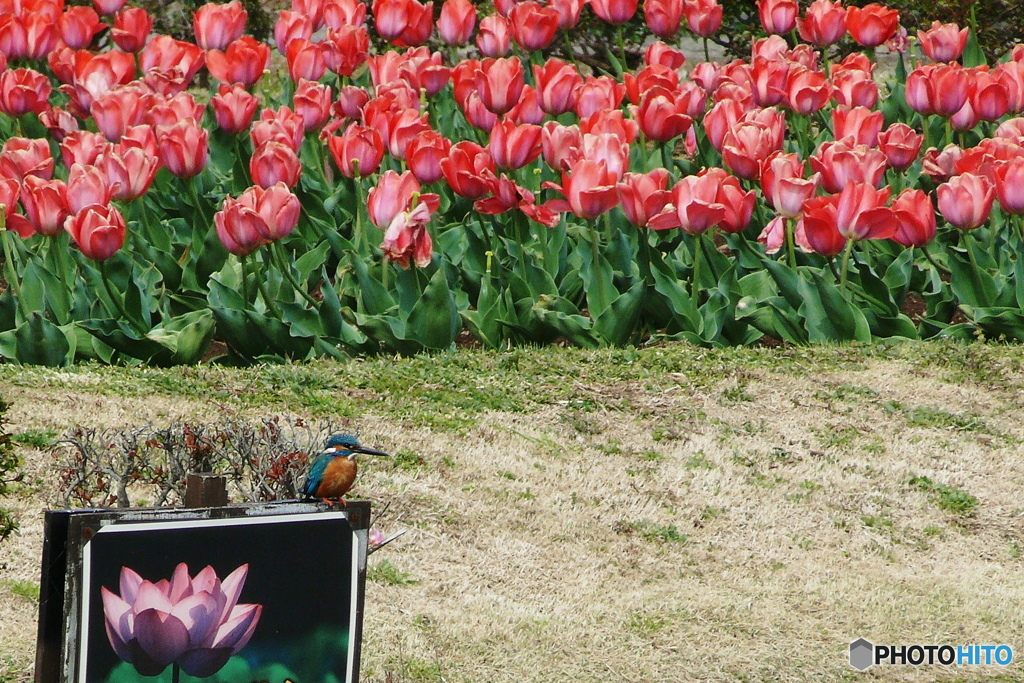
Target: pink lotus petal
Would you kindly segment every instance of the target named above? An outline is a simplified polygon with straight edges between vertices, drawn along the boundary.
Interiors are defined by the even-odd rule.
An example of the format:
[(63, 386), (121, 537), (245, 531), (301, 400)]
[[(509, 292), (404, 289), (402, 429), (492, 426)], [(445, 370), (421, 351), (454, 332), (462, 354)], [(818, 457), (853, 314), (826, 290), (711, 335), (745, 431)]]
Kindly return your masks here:
[(173, 606), (166, 593), (161, 588), (159, 584), (154, 584), (148, 581), (143, 581), (139, 587), (136, 599), (133, 604), (133, 611), (137, 614), (149, 609), (154, 609), (165, 613), (169, 613)]
[(184, 563), (179, 563), (175, 569), (169, 586), (168, 595), (171, 602), (176, 603), (184, 597), (190, 595), (194, 592), (192, 586), (192, 581), (189, 576), (188, 571), (188, 566)]
[(198, 573), (191, 583), (193, 592), (204, 591), (213, 594), (220, 590), (220, 582), (212, 566), (208, 565)]
[(174, 661), (186, 651), (189, 645), (189, 637), (188, 632), (184, 625), (178, 618), (154, 609), (147, 609), (137, 615), (135, 621), (136, 635), (139, 646), (154, 662), (165, 666)]
[(122, 567), (119, 584), (120, 596), (127, 604), (134, 604), (138, 589), (143, 581), (140, 575), (127, 567)]
[(214, 596), (203, 592), (185, 598), (176, 604), (170, 614), (179, 619), (189, 632), (189, 647), (208, 647), (212, 642), (222, 620), (218, 602)]
[(241, 650), (248, 642), (257, 624), (262, 612), (262, 606), (254, 604), (239, 605), (232, 611), (231, 618), (219, 628), (214, 647), (230, 647), (233, 654)]
[(224, 609), (225, 614), (230, 613), (237, 603), (243, 585), (246, 579), (249, 565), (247, 563), (240, 566), (227, 577), (222, 583), (221, 588), (226, 598)]

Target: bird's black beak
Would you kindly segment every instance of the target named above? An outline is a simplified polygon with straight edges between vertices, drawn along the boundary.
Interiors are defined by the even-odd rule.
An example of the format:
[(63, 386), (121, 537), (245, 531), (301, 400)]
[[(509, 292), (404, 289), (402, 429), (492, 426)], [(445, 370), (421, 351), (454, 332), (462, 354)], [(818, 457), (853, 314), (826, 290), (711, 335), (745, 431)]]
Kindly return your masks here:
[(378, 456), (389, 456), (390, 454), (385, 452), (360, 445), (352, 449), (354, 452), (371, 455)]

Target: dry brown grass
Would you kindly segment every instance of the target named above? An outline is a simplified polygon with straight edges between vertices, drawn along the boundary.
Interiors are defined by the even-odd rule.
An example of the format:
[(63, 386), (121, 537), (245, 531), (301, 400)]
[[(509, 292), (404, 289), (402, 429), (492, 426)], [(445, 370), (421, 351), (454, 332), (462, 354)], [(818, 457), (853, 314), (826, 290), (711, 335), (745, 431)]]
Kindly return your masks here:
[[(369, 560), (362, 680), (392, 683), (408, 681), (591, 681), (1024, 680), (1023, 668), (885, 667), (861, 676), (847, 665), (847, 643), (858, 637), (889, 643), (1008, 643), (1024, 653), (1024, 575), (1021, 556), (1024, 549), (1024, 377), (1017, 362), (985, 378), (909, 354), (866, 352), (852, 364), (792, 363), (763, 349), (751, 355), (752, 363), (705, 379), (680, 373), (663, 381), (593, 381), (582, 373), (564, 378), (574, 397), (523, 412), (485, 412), (464, 435), (426, 427), (374, 408), (369, 395), (364, 415), (352, 419), (366, 444), (418, 454), (423, 463), (368, 462), (355, 493), (392, 506), (382, 523), (386, 532), (408, 527), (409, 533)], [(61, 431), (75, 423), (107, 426), (179, 419), (215, 419), (226, 410), (257, 414), (243, 403), (226, 406), (223, 398), (107, 395), (71, 374), (59, 391), (22, 382), (2, 391), (12, 405), (10, 432)], [(30, 487), (4, 504), (17, 510), (23, 528), (0, 551), (0, 680), (27, 680), (31, 669), (36, 606), (10, 590), (11, 582), (37, 581), (42, 511), (53, 499), (50, 459), (41, 451), (24, 448)], [(963, 491), (978, 500), (976, 508), (958, 513), (942, 495)], [(271, 410), (303, 413), (286, 400)], [(933, 487), (909, 481), (926, 476)]]

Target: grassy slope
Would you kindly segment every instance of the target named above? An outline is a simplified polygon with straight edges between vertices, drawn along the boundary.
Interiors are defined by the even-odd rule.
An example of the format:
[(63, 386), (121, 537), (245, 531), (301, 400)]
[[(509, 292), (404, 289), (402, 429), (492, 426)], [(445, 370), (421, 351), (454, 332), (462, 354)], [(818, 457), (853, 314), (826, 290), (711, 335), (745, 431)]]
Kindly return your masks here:
[[(399, 454), (391, 460), (367, 462), (355, 493), (392, 506), (381, 526), (411, 531), (371, 559), (363, 656), (364, 681), (548, 681), (825, 680), (861, 679), (845, 662), (847, 642), (863, 635), (876, 642), (1009, 643), (1022, 652), (1023, 613), (1024, 483), (1024, 355), (1020, 347), (911, 344), (892, 346), (708, 351), (685, 346), (595, 352), (552, 348), (494, 353), (468, 351), (417, 359), (381, 359), (235, 370), (208, 367), (165, 370), (81, 367), (58, 371), (0, 365), (0, 394), (12, 404), (10, 430), (21, 443), (29, 480), (3, 504), (19, 512), (23, 532), (0, 548), (0, 680), (27, 680), (31, 670), (41, 510), (55, 501), (51, 457), (37, 448), (77, 424), (106, 427), (279, 414), (346, 422), (369, 444)], [(1005, 670), (875, 669), (872, 680), (1024, 679), (1024, 667)]]

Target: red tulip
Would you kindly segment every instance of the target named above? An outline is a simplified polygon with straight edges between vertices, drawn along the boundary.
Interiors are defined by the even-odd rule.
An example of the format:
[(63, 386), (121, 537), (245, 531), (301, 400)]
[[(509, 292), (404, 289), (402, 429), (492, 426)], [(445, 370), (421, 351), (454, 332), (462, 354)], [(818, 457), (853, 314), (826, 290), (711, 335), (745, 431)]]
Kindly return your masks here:
[(793, 63), (780, 59), (769, 59), (762, 57), (756, 57), (750, 70), (751, 92), (755, 104), (760, 107), (770, 107), (780, 104), (785, 100), (788, 80)]
[(110, 204), (114, 190), (108, 185), (106, 175), (96, 166), (85, 166), (75, 163), (70, 169), (69, 175), (66, 186), (67, 203), (71, 213), (78, 213), (91, 204)]
[(845, 139), (852, 145), (865, 145), (869, 147), (877, 147), (879, 134), (884, 123), (884, 114), (880, 111), (872, 111), (865, 107), (855, 107), (851, 108), (839, 107), (832, 111), (833, 132), (834, 139), (838, 140)]
[(643, 7), (645, 22), (652, 33), (666, 40), (674, 37), (680, 28), (684, 4), (683, 0), (645, 0)]
[[(308, 15), (283, 9), (279, 14), (274, 29), (275, 46), (281, 54), (287, 54), (288, 46), (293, 39), (311, 40), (313, 35), (313, 21)], [(360, 3), (361, 6), (366, 7)]]
[(598, 17), (611, 24), (618, 25), (628, 22), (636, 13), (638, 6), (638, 0), (591, 0), (591, 8)]
[(244, 36), (229, 44), (225, 50), (211, 49), (206, 54), (206, 63), (211, 75), (218, 80), (225, 83), (239, 83), (249, 88), (261, 78), (269, 63), (270, 51), (266, 45), (249, 36)]
[(994, 74), (1006, 89), (1008, 98), (1008, 113), (1016, 115), (1024, 112), (1024, 62), (1011, 61), (998, 64), (993, 70)]
[(1018, 117), (1003, 122), (997, 128), (994, 137), (1011, 141), (1024, 148), (1024, 117)]
[(295, 12), (309, 16), (312, 21), (314, 32), (320, 30), (324, 24), (324, 17), (326, 6), (325, 0), (292, 0), (290, 9)]
[(974, 229), (987, 222), (995, 197), (995, 186), (984, 176), (969, 174), (963, 174), (952, 178), (937, 188), (938, 208), (943, 217), (953, 226), (965, 231)]
[(38, 233), (51, 237), (59, 234), (64, 227), (64, 222), (70, 212), (67, 195), (67, 187), (62, 180), (45, 180), (35, 176), (26, 176), (23, 182), (20, 194), (21, 202), (25, 212), (25, 216)]
[(82, 253), (88, 258), (95, 261), (104, 261), (114, 255), (123, 245), (127, 230), (125, 220), (118, 210), (110, 205), (89, 205), (78, 213), (67, 218), (63, 228), (70, 234)]
[(952, 23), (946, 24), (941, 24), (937, 21), (933, 21), (929, 30), (925, 31), (918, 31), (917, 35), (924, 53), (935, 62), (951, 62), (959, 59), (965, 48), (969, 33), (969, 28), (960, 29), (957, 25)]
[(63, 163), (68, 168), (77, 163), (88, 165), (94, 164), (97, 158), (107, 145), (107, 141), (102, 134), (84, 130), (79, 130), (68, 134), (60, 144)]
[(221, 209), (213, 216), (217, 235), (224, 247), (231, 253), (241, 258), (270, 242), (269, 229), (265, 221), (256, 210), (242, 201), (226, 197)]
[[(647, 65), (661, 65), (673, 70), (677, 70), (685, 64), (686, 58), (682, 52), (670, 47), (661, 41), (655, 41), (648, 46), (644, 54), (644, 63)], [(695, 76), (691, 73), (691, 78), (697, 80)]]
[(549, 0), (548, 5), (556, 10), (559, 15), (559, 28), (566, 31), (575, 27), (579, 22), (583, 6), (587, 0)]
[(1019, 156), (1012, 159), (1000, 162), (996, 165), (995, 176), (995, 190), (1000, 206), (1004, 212), (1017, 215), (1024, 214), (1024, 157)]
[(877, 188), (884, 178), (886, 166), (886, 157), (881, 151), (861, 145), (853, 146), (841, 140), (824, 142), (816, 153), (808, 159), (812, 170), (821, 175), (821, 186), (829, 193), (840, 193), (848, 183), (855, 182), (867, 183)]
[(489, 15), (481, 20), (475, 43), (484, 57), (493, 58), (502, 57), (508, 53), (511, 45), (511, 26), (506, 18), (498, 14)]
[(541, 140), (542, 146), (542, 154), (546, 164), (554, 170), (561, 171), (567, 170), (575, 160), (581, 157), (581, 150), (583, 146), (583, 134), (578, 125), (563, 126), (555, 121), (548, 121), (542, 128)]
[(145, 122), (155, 127), (173, 125), (181, 120), (190, 118), (198, 121), (202, 120), (205, 110), (205, 106), (196, 102), (194, 96), (186, 91), (173, 96), (165, 98), (157, 96), (149, 103), (149, 109), (145, 113)]
[(570, 210), (577, 216), (586, 220), (592, 220), (617, 205), (619, 200), (616, 184), (616, 179), (608, 174), (605, 162), (580, 159), (567, 171), (562, 172), (562, 186), (546, 181), (543, 186), (561, 191), (565, 198), (552, 200), (545, 204), (552, 211), (560, 212)]
[(213, 109), (218, 126), (229, 134), (236, 135), (248, 129), (251, 124), (259, 103), (258, 98), (250, 93), (240, 84), (229, 85), (221, 82), (218, 87), (218, 93), (212, 97), (210, 102)]
[(190, 82), (197, 72), (204, 64), (204, 51), (196, 45), (175, 39), (165, 35), (157, 35), (142, 50), (139, 55), (139, 64), (142, 72), (149, 72), (155, 69), (165, 71), (179, 70), (185, 82)]
[(295, 112), (303, 118), (305, 133), (320, 130), (327, 122), (330, 115), (330, 108), (332, 101), (332, 95), (330, 87), (310, 80), (300, 79), (298, 83), (293, 98)]
[(1001, 118), (1008, 112), (1010, 105), (1009, 92), (1006, 86), (994, 73), (986, 71), (976, 71), (973, 75), (969, 92), (968, 101), (980, 120), (992, 122)]
[(436, 182), (443, 176), (441, 162), (449, 156), (452, 143), (439, 133), (431, 130), (412, 139), (405, 148), (405, 158), (407, 166), (419, 182), (426, 185)]
[(426, 45), (407, 51), (398, 67), (398, 72), (401, 80), (407, 83), (418, 94), (421, 90), (425, 92), (427, 96), (431, 96), (442, 90), (451, 78), (452, 70), (444, 65), (439, 51), (431, 53)]
[(730, 169), (739, 176), (746, 179), (755, 179), (760, 171), (760, 164), (773, 152), (781, 148), (781, 143), (768, 125), (755, 121), (743, 121), (725, 134), (722, 146), (722, 159)]
[(526, 51), (534, 51), (546, 48), (554, 39), (559, 27), (559, 14), (552, 8), (543, 6), (533, 0), (518, 3), (510, 12), (509, 17), (512, 37), (515, 42)]
[[(400, 40), (409, 27), (418, 24), (426, 12), (427, 6), (421, 4), (415, 0), (374, 0), (372, 8), (377, 33), (386, 40), (391, 41)], [(432, 3), (428, 3), (431, 13), (432, 11)], [(432, 27), (432, 13), (429, 25)]]
[(676, 71), (664, 66), (659, 65), (649, 66), (644, 67), (634, 75), (629, 73), (623, 74), (623, 81), (626, 91), (626, 96), (633, 105), (639, 104), (642, 95), (652, 88), (659, 88), (674, 93), (680, 90), (679, 75)]
[(61, 37), (58, 28), (58, 17), (49, 17), (40, 12), (32, 12), (18, 17), (25, 30), (25, 57), (31, 60), (38, 60), (43, 58), (60, 43)]
[(746, 111), (741, 103), (731, 98), (717, 103), (704, 115), (703, 124), (708, 140), (715, 150), (721, 152), (726, 134), (742, 120)]
[(625, 86), (609, 76), (588, 76), (577, 90), (575, 111), (579, 118), (583, 119), (603, 110), (615, 110), (619, 108), (625, 95), (626, 90)]
[(690, 30), (697, 35), (707, 38), (715, 34), (720, 28), (723, 18), (723, 8), (714, 0), (692, 0), (685, 3), (683, 8)]
[(475, 82), (481, 101), (488, 110), (499, 116), (507, 112), (515, 106), (520, 98), (525, 84), (522, 64), (517, 57), (493, 59), (489, 58), (482, 61), (480, 67), (475, 74)]
[(435, 194), (420, 194), (421, 185), (409, 171), (400, 175), (390, 170), (381, 175), (377, 185), (369, 190), (367, 202), (367, 208), (370, 219), (378, 228), (387, 229), (399, 213), (410, 209), (414, 195), (419, 195), (419, 201), (425, 203), (432, 213), (439, 207), (439, 197)]
[(35, 176), (46, 181), (52, 178), (54, 167), (54, 160), (51, 154), (48, 142), (43, 139), (30, 139), (18, 137), (12, 137), (7, 139), (0, 150), (0, 176), (17, 180), (23, 181), (30, 176)]
[(863, 106), (870, 109), (876, 105), (879, 95), (878, 86), (875, 82), (870, 72), (857, 69), (834, 69), (832, 82), (833, 86), (833, 96), (837, 103), (843, 106)]
[(375, 128), (352, 123), (346, 129), (342, 136), (332, 136), (328, 138), (328, 145), (337, 166), (343, 175), (350, 178), (357, 177), (366, 177), (376, 172), (382, 160), (384, 152), (384, 143), (380, 132)]
[(809, 246), (814, 252), (830, 258), (842, 252), (846, 245), (847, 241), (839, 232), (837, 225), (837, 206), (840, 195), (809, 198), (804, 204), (802, 216), (797, 229), (802, 232)]
[(826, 47), (839, 41), (846, 34), (846, 10), (840, 2), (831, 2), (827, 0), (815, 0), (810, 5), (803, 19), (797, 19), (797, 27), (801, 39), (819, 47)]
[(19, 118), (30, 112), (39, 112), (46, 107), (52, 88), (49, 79), (42, 74), (32, 69), (9, 69), (0, 73), (0, 110), (9, 116)]
[(669, 175), (667, 169), (657, 168), (645, 174), (635, 173), (626, 173), (617, 185), (617, 190), (622, 210), (628, 221), (637, 227), (647, 227), (649, 222), (663, 212), (673, 210), (669, 204), (673, 195), (668, 189)]
[(919, 154), (924, 137), (905, 124), (898, 122), (893, 124), (879, 135), (878, 142), (879, 149), (885, 154), (889, 166), (898, 171), (904, 171), (911, 166)]
[(140, 7), (129, 7), (118, 12), (110, 31), (110, 37), (117, 47), (128, 53), (138, 53), (145, 45), (153, 26), (153, 19), (145, 9)]
[(47, 130), (51, 138), (59, 143), (64, 140), (66, 136), (80, 129), (79, 122), (72, 114), (64, 109), (57, 107), (48, 107), (39, 111), (38, 116), (40, 122)]
[(795, 28), (799, 8), (796, 0), (757, 0), (756, 4), (758, 9), (760, 19), (765, 31), (771, 34), (787, 34)]
[(744, 191), (738, 178), (717, 167), (703, 169), (697, 176), (713, 178), (718, 186), (716, 199), (724, 208), (724, 214), (717, 224), (720, 229), (729, 233), (736, 233), (741, 232), (748, 226), (751, 219), (756, 200), (754, 190)]
[(164, 166), (175, 176), (186, 179), (196, 176), (205, 168), (208, 154), (208, 132), (193, 119), (184, 119), (171, 126), (162, 127), (158, 132), (159, 156)]
[(330, 0), (324, 4), (323, 19), (328, 28), (332, 30), (338, 30), (344, 26), (361, 27), (365, 23), (367, 10), (366, 5), (360, 0)]
[(438, 32), (441, 38), (448, 44), (454, 46), (461, 46), (466, 44), (472, 36), (476, 21), (476, 7), (468, 0), (446, 0), (442, 6), (437, 23)]
[(205, 50), (225, 50), (229, 44), (238, 39), (244, 34), (248, 15), (239, 0), (234, 0), (226, 4), (209, 3), (200, 7), (195, 11), (193, 19), (193, 26), (197, 44)]
[(239, 205), (255, 211), (263, 220), (266, 230), (262, 235), (269, 241), (276, 241), (290, 234), (297, 225), (301, 210), (301, 206), (298, 199), (284, 183), (278, 183), (266, 188), (255, 186), (247, 188), (237, 200)]
[(903, 246), (910, 247), (922, 247), (929, 243), (936, 235), (936, 218), (935, 209), (928, 195), (921, 190), (907, 188), (893, 201), (892, 210), (898, 222), (898, 227), (892, 239)]
[(701, 174), (683, 177), (672, 189), (672, 203), (675, 208), (675, 215), (664, 214), (649, 223), (649, 227), (659, 230), (678, 227), (690, 234), (701, 234), (721, 223), (726, 218), (726, 207), (719, 199), (719, 186), (720, 176), (716, 174)]
[(254, 149), (260, 147), (268, 141), (273, 140), (289, 145), (297, 154), (301, 147), (304, 134), (304, 121), (302, 117), (294, 112), (287, 106), (280, 106), (278, 110), (264, 109), (260, 112), (259, 119), (250, 127), (250, 137)]
[(392, 114), (388, 126), (388, 134), (387, 143), (390, 154), (397, 159), (405, 159), (407, 145), (415, 138), (432, 130), (428, 120), (428, 114), (422, 114), (416, 109), (406, 109)]
[(891, 192), (890, 188), (877, 189), (865, 183), (850, 182), (837, 197), (836, 207), (836, 228), (844, 238), (858, 241), (865, 239), (888, 239), (894, 235), (899, 225), (891, 208), (886, 205)]
[(281, 182), (291, 189), (297, 183), (302, 169), (301, 164), (295, 152), (290, 146), (274, 141), (270, 141), (255, 150), (250, 160), (249, 169), (253, 183), (263, 188), (267, 188)]
[(93, 4), (96, 10), (102, 15), (109, 16), (113, 15), (122, 9), (126, 0), (93, 0)]
[(644, 94), (639, 106), (635, 108), (634, 116), (645, 136), (649, 139), (664, 143), (680, 135), (685, 134), (694, 121), (686, 112), (686, 103), (672, 96), (670, 92), (662, 88), (653, 88)]
[(545, 118), (545, 113), (540, 107), (538, 95), (535, 89), (528, 85), (525, 85), (521, 97), (520, 102), (507, 113), (506, 118), (518, 124), (540, 124)]
[(820, 178), (819, 174), (813, 174), (809, 180), (804, 178), (804, 163), (794, 154), (785, 154), (780, 151), (774, 153), (762, 162), (760, 180), (762, 191), (766, 201), (780, 214), (787, 218), (794, 218), (800, 214), (804, 202), (816, 195)]
[(129, 83), (133, 80), (135, 73), (133, 56), (119, 51), (110, 51), (99, 55), (76, 59), (74, 74), (74, 97), (81, 108), (88, 111), (95, 99), (115, 87)]
[(795, 68), (790, 70), (786, 86), (786, 94), (785, 101), (794, 112), (804, 115), (809, 115), (822, 109), (831, 97), (833, 89), (823, 73), (805, 68)]
[(93, 102), (91, 109), (96, 126), (110, 142), (116, 142), (122, 137), (128, 128), (145, 123), (147, 115), (154, 104), (154, 96), (145, 94), (145, 89), (134, 86), (121, 86), (102, 95)]
[(113, 199), (120, 201), (131, 201), (140, 197), (147, 192), (159, 167), (159, 159), (138, 148), (129, 148), (118, 151), (111, 149), (100, 154), (96, 161), (96, 166), (105, 174), (106, 180), (113, 193)]
[(639, 127), (636, 121), (625, 118), (622, 110), (602, 110), (580, 120), (579, 125), (580, 131), (584, 134), (591, 134), (596, 135), (606, 133), (614, 134), (621, 142), (627, 145), (632, 144), (639, 134)]
[(949, 118), (949, 123), (953, 130), (962, 131), (967, 131), (971, 130), (979, 124), (981, 119), (977, 112), (973, 108), (972, 103), (969, 98), (964, 104), (959, 111)]
[(847, 9), (847, 29), (854, 41), (865, 47), (876, 47), (893, 37), (899, 26), (899, 14), (897, 10), (887, 8), (875, 2), (862, 7), (851, 7)]
[(300, 79), (306, 79), (312, 81), (317, 81), (326, 73), (327, 66), (323, 54), (323, 50), (320, 44), (301, 39), (296, 39), (289, 42), (286, 55), (289, 75), (293, 82), (297, 83)]
[(422, 269), (430, 264), (432, 256), (432, 240), (426, 226), (431, 217), (431, 211), (427, 205), (421, 202), (410, 210), (403, 210), (396, 215), (388, 226), (381, 246), (384, 256), (389, 260), (395, 262), (404, 269), (408, 269), (411, 262)]
[(583, 79), (574, 64), (564, 62), (556, 58), (551, 58), (542, 66), (534, 65), (533, 69), (540, 107), (547, 113), (556, 116), (573, 110), (575, 104), (576, 90), (583, 84)]
[(491, 156), (498, 168), (508, 170), (512, 170), (520, 168), (535, 161), (541, 152), (541, 126), (529, 124), (519, 125), (512, 121), (505, 119), (495, 124), (491, 131), (488, 148)]
[(100, 22), (99, 17), (95, 10), (90, 7), (80, 6), (73, 6), (67, 8), (60, 18), (59, 25), (61, 37), (66, 45), (74, 49), (84, 49), (90, 46), (95, 35), (105, 26)]
[(321, 43), (323, 60), (327, 68), (336, 74), (343, 76), (351, 76), (367, 60), (369, 48), (369, 35), (364, 27), (343, 26), (338, 29), (328, 31), (327, 39)]
[(472, 200), (479, 200), (489, 192), (488, 185), (484, 175), (484, 170), (494, 174), (496, 170), (494, 163), (486, 149), (471, 141), (463, 141), (452, 146), (447, 157), (440, 162), (440, 167), (446, 181), (453, 192), (461, 197)]

